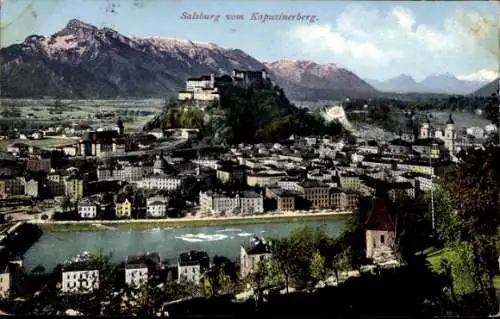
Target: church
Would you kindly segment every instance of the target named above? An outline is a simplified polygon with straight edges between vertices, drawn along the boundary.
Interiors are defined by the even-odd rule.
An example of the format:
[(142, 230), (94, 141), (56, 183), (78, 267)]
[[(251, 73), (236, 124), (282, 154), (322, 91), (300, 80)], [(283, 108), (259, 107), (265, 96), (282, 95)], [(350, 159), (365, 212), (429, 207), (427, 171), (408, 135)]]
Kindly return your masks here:
[(456, 142), (457, 144), (457, 129), (451, 113), (444, 127), (439, 128), (432, 125), (428, 116), (422, 125), (412, 110), (404, 128), (400, 128), (399, 134), (401, 139), (413, 143), (417, 142), (419, 140), (437, 139), (443, 142), (446, 149), (452, 153), (456, 153), (457, 149)]

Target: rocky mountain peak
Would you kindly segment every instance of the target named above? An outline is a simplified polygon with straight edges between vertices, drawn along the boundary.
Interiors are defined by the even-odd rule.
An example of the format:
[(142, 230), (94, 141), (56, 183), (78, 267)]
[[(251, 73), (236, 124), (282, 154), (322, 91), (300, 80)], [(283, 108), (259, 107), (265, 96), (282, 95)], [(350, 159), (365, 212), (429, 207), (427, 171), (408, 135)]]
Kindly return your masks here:
[(71, 19), (67, 24), (63, 30), (78, 31), (83, 31), (81, 30), (88, 31), (93, 31), (98, 29), (98, 28), (92, 25), (80, 20), (76, 19)]

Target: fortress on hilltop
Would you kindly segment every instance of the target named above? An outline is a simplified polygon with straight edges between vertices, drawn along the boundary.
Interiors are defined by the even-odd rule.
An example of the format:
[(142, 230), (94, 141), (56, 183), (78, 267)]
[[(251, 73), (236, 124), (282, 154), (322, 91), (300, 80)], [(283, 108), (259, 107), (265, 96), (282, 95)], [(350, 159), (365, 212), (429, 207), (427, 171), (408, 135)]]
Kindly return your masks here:
[(234, 69), (231, 75), (214, 76), (216, 74), (205, 75), (198, 77), (187, 79), (185, 89), (178, 93), (178, 100), (215, 101), (220, 99), (220, 94), (223, 89), (229, 87), (253, 87), (264, 88), (272, 86), (267, 70), (263, 69), (259, 71), (243, 70)]

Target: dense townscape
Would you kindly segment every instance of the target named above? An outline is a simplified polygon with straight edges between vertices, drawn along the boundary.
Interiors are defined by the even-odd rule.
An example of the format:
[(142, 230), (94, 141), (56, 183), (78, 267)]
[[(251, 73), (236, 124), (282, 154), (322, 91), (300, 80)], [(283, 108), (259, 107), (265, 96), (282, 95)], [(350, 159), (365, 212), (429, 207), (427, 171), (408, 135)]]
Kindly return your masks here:
[[(307, 87), (280, 80), (284, 75), (238, 51), (217, 49), (218, 54), (246, 61), (220, 73), (200, 63), (168, 79), (169, 97), (160, 101), (97, 100), (93, 101), (65, 99), (40, 83), (40, 89), (21, 85), (11, 64), (5, 67), (12, 81), (1, 88), (15, 86), (3, 101), (0, 122), (0, 308), (2, 314), (24, 315), (107, 316), (138, 315), (159, 317), (257, 314), (359, 316), (498, 317), (500, 292), (500, 238), (499, 201), (500, 187), (499, 89), (482, 96), (422, 93), (417, 99), (407, 94), (364, 91), (362, 95), (308, 104), (289, 100), (287, 88), (296, 96), (305, 94)], [(72, 36), (95, 40), (110, 37), (153, 57), (154, 39), (131, 40), (110, 29), (100, 29), (73, 18), (63, 30), (49, 38), (29, 36), (23, 44), (2, 48), (2, 64), (16, 54), (41, 51), (60, 56), (46, 48), (71, 46)], [(121, 248), (102, 238), (117, 238), (120, 231), (131, 233)], [(41, 259), (33, 264), (33, 249), (55, 263), (53, 269)], [(100, 79), (102, 94), (122, 89)], [(221, 239), (237, 241), (229, 250), (215, 249)], [(241, 230), (247, 225), (272, 225), (264, 230)], [(284, 224), (290, 226), (282, 236), (270, 230)], [(90, 232), (100, 245), (96, 248), (82, 235)], [(140, 240), (149, 236), (155, 244), (152, 249)], [(29, 100), (17, 91), (28, 92), (37, 99)], [(179, 235), (183, 228), (197, 233)], [(67, 93), (75, 84), (68, 79)], [(159, 66), (159, 56), (149, 62)], [(153, 84), (143, 92), (158, 90)], [(324, 88), (316, 92), (322, 101)], [(41, 241), (51, 235), (50, 245)], [(176, 85), (182, 76), (183, 88)]]

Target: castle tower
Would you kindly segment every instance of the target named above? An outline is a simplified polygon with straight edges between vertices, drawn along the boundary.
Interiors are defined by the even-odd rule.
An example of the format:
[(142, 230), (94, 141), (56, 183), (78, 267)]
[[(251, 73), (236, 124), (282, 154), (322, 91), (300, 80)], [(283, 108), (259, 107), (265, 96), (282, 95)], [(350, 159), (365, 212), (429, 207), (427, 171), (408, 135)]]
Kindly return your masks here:
[(453, 153), (455, 151), (456, 145), (456, 140), (457, 138), (456, 127), (450, 111), (448, 122), (447, 120), (446, 124), (444, 134), (445, 147), (451, 152)]
[(365, 224), (366, 244), (366, 258), (374, 260), (374, 262), (382, 262), (390, 259), (395, 256), (396, 236), (396, 232), (395, 225), (390, 216), (388, 210), (388, 200), (383, 198), (378, 197), (373, 200), (372, 205), (372, 209)]

